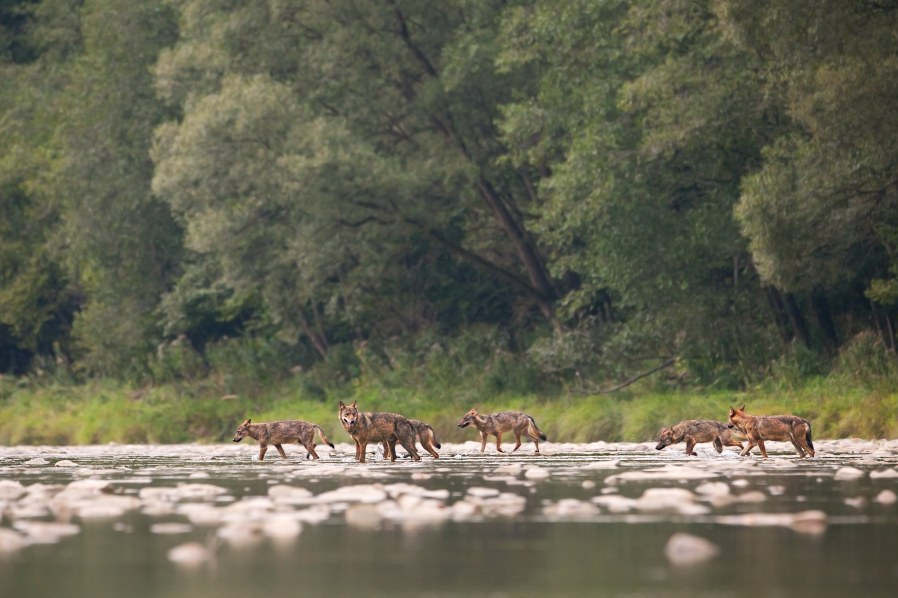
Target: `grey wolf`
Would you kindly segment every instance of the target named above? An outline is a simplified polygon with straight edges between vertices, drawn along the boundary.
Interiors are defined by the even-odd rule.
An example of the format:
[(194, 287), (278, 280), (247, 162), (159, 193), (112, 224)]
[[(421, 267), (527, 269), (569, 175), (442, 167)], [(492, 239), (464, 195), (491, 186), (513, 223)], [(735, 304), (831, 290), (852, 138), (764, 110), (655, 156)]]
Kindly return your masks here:
[[(423, 421), (412, 419), (408, 419), (415, 431), (417, 440), (419, 441), (423, 448), (435, 458), (439, 458), (439, 454), (436, 449), (441, 448), (441, 444), (437, 441), (433, 427)], [(389, 455), (389, 446), (387, 442), (383, 442), (383, 446), (385, 456)]]
[(711, 442), (718, 453), (722, 453), (723, 446), (738, 446), (741, 450), (744, 445), (733, 437), (733, 431), (729, 429), (726, 423), (712, 420), (684, 420), (671, 427), (662, 427), (656, 449), (660, 451), (667, 446), (686, 441), (686, 455), (697, 456), (693, 449), (697, 443)]
[(315, 450), (314, 435), (316, 430), (322, 442), (334, 449), (334, 444), (328, 440), (319, 426), (315, 424), (299, 420), (289, 420), (252, 424), (250, 419), (245, 419), (237, 429), (233, 438), (233, 442), (240, 442), (244, 437), (248, 436), (258, 441), (260, 446), (259, 455), (259, 461), (263, 460), (269, 444), (274, 445), (281, 457), (286, 460), (287, 456), (281, 445), (285, 443), (299, 443), (303, 445), (313, 459), (317, 460), (319, 457)]
[(461, 429), (473, 424), (481, 434), (481, 452), (485, 451), (488, 435), (496, 435), (496, 447), (499, 452), (504, 452), (501, 446), (502, 433), (511, 432), (515, 435), (516, 444), (512, 452), (516, 451), (521, 445), (521, 435), (525, 434), (532, 439), (535, 445), (535, 453), (539, 455), (539, 440), (546, 441), (547, 437), (538, 427), (533, 417), (518, 411), (506, 411), (484, 416), (477, 413), (476, 409), (472, 408), (463, 417), (457, 425)]
[(421, 460), (415, 446), (416, 431), (408, 419), (401, 415), (393, 413), (365, 413), (359, 411), (354, 400), (349, 406), (340, 401), (338, 415), (341, 424), (353, 439), (356, 445), (356, 460), (361, 463), (366, 462), (365, 455), (366, 447), (369, 442), (386, 442), (385, 457), (389, 456), (391, 462), (396, 460), (395, 446), (398, 441), (414, 460)]
[(731, 406), (729, 410), (728, 427), (735, 429), (747, 437), (748, 445), (740, 454), (746, 456), (754, 446), (758, 446), (763, 457), (767, 458), (766, 448), (764, 444), (765, 440), (778, 441), (791, 441), (801, 459), (808, 454), (813, 458), (815, 451), (812, 441), (811, 427), (808, 421), (804, 418), (792, 415), (754, 416), (746, 414), (744, 404), (741, 408), (735, 409)]

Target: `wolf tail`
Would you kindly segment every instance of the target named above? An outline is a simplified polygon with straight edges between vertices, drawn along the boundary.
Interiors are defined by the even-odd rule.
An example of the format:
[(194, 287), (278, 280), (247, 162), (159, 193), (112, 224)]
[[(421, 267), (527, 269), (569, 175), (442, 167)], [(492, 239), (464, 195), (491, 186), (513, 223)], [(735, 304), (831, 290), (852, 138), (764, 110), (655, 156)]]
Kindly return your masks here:
[(332, 448), (335, 448), (335, 446), (324, 434), (322, 430), (319, 426), (316, 425), (315, 427), (322, 442), (328, 445)]
[(807, 429), (806, 436), (806, 440), (807, 444), (811, 449), (815, 451), (816, 450), (813, 445), (812, 440), (812, 436), (810, 424), (808, 424)]
[(538, 427), (533, 417), (529, 417), (530, 423), (530, 431), (531, 435), (535, 437), (539, 437), (543, 441), (547, 441), (547, 437)]
[(433, 440), (433, 445), (437, 448), (442, 448), (441, 444), (438, 440), (432, 427), (433, 426), (427, 425), (427, 427)]

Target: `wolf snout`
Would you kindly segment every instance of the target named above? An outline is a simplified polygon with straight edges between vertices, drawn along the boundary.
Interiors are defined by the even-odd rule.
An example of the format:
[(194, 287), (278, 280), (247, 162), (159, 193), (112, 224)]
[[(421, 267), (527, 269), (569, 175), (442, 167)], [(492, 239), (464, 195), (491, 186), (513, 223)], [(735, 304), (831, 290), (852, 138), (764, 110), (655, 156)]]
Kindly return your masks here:
[(233, 442), (239, 442), (243, 439), (239, 438), (235, 438), (234, 437)]

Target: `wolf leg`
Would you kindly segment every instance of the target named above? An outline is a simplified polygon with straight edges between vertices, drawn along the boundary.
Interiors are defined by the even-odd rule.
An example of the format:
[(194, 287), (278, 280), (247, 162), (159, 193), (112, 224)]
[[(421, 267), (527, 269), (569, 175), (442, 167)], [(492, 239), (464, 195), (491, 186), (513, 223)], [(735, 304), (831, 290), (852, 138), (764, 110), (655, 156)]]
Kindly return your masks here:
[(487, 443), (487, 433), (486, 433), (482, 431), (480, 432), (481, 436), (481, 453), (485, 453), (485, 447)]
[(531, 436), (531, 440), (532, 439), (535, 446), (535, 454), (540, 454), (539, 445), (539, 439), (536, 437)]
[(267, 451), (267, 444), (261, 444), (260, 442), (259, 459), (260, 463), (264, 458), (264, 456)]
[(286, 460), (288, 459), (286, 454), (281, 444), (274, 444), (275, 447), (278, 452), (283, 459)]
[(504, 453), (504, 451), (501, 447), (501, 443), (502, 433), (497, 431), (496, 434), (496, 447), (498, 452), (500, 452)]
[(395, 449), (397, 441), (397, 438), (394, 434), (387, 442), (388, 448), (385, 452), (384, 458), (387, 459), (388, 457), (391, 462), (395, 462), (396, 458), (396, 451)]
[(316, 446), (314, 442), (309, 442), (307, 443), (303, 443), (303, 445), (306, 449), (309, 455), (314, 460), (318, 460), (319, 456), (315, 450)]
[(687, 456), (698, 456), (696, 452), (693, 450), (696, 443), (694, 439), (690, 437), (687, 439), (686, 448), (686, 452)]
[(768, 458), (768, 457), (763, 439), (758, 438), (760, 439), (757, 440), (757, 445), (759, 448), (761, 452), (763, 458)]
[(747, 445), (740, 453), (741, 456), (748, 456), (750, 453), (751, 449), (755, 447), (756, 443), (750, 438), (749, 437), (747, 444)]
[(723, 442), (719, 436), (716, 436), (713, 441), (713, 445), (715, 449), (718, 453), (719, 454), (723, 452)]
[(357, 461), (360, 463), (366, 463), (366, 457), (365, 452), (367, 444), (367, 441), (363, 441), (356, 439), (356, 449)]
[(414, 461), (420, 461), (421, 459), (420, 455), (417, 450), (415, 446), (414, 440), (414, 436), (412, 436), (411, 440), (404, 438), (399, 441), (402, 446), (407, 451)]
[(804, 449), (801, 445), (798, 439), (796, 438), (794, 432), (790, 436), (790, 441), (798, 454), (800, 458), (805, 458), (806, 454)]

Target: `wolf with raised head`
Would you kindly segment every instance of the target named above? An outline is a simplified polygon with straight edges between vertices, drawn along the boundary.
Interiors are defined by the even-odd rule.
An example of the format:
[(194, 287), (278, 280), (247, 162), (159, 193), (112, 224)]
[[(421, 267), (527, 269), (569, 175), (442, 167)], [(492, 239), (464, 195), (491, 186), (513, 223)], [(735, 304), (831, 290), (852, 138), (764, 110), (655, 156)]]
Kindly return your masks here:
[(408, 452), (412, 459), (417, 461), (421, 459), (415, 447), (416, 431), (408, 419), (401, 415), (393, 413), (382, 413), (378, 412), (370, 413), (360, 412), (355, 401), (348, 405), (339, 401), (338, 416), (341, 424), (354, 440), (356, 447), (356, 460), (361, 463), (366, 463), (365, 453), (368, 442), (381, 442), (386, 443), (385, 454), (392, 461), (396, 460), (395, 446), (398, 442)]

